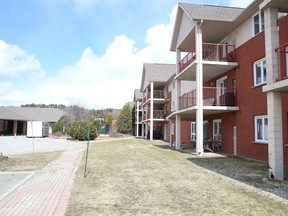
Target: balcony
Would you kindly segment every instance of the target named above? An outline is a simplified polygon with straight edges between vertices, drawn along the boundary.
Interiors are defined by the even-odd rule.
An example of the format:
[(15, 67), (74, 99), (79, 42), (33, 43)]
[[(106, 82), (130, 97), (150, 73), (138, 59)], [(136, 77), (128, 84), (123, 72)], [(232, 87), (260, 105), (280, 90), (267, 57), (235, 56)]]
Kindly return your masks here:
[(135, 123), (141, 123), (142, 121), (142, 117), (138, 117), (138, 121), (137, 122), (137, 117), (135, 117), (135, 121), (136, 119)]
[[(219, 44), (207, 43), (203, 43), (202, 47), (203, 51), (202, 53), (203, 57), (202, 61), (203, 65), (203, 75), (204, 81), (211, 79), (234, 68), (238, 66), (238, 63), (234, 61), (236, 57), (235, 54), (235, 45)], [(192, 48), (192, 51), (187, 54), (179, 63), (180, 73), (176, 77), (176, 79), (185, 80), (196, 80), (196, 65), (197, 61), (195, 48)]]
[[(154, 90), (153, 93), (153, 103), (156, 104), (163, 104), (167, 103), (168, 100), (167, 95), (164, 90)], [(149, 92), (145, 97), (144, 95), (143, 103), (141, 104), (141, 108), (142, 107), (146, 104), (150, 102), (151, 96), (151, 92)]]
[[(214, 107), (221, 106), (235, 106), (235, 96), (234, 92), (226, 92), (226, 88), (216, 87), (204, 87), (203, 90), (203, 106), (216, 106)], [(179, 97), (179, 110), (180, 110), (196, 106), (196, 89), (193, 90), (193, 91), (186, 93)]]
[[(156, 99), (165, 99), (165, 91), (163, 90), (154, 90), (153, 93), (153, 98)], [(147, 100), (151, 98), (151, 93), (150, 91), (147, 95)]]
[(265, 86), (263, 86), (263, 90), (264, 92), (273, 91), (284, 92), (288, 92), (288, 43), (286, 43), (275, 49), (275, 51), (277, 54), (278, 63), (279, 67), (278, 73), (276, 79), (274, 83), (268, 84)]
[[(167, 115), (165, 111), (163, 110), (154, 110), (153, 113), (153, 119), (156, 120), (161, 120), (165, 119)], [(147, 120), (151, 118), (151, 112), (148, 112), (147, 114), (147, 118), (144, 119)]]
[(279, 66), (278, 76), (277, 81), (280, 81), (288, 78), (288, 43), (285, 44), (275, 49), (275, 51), (277, 54)]

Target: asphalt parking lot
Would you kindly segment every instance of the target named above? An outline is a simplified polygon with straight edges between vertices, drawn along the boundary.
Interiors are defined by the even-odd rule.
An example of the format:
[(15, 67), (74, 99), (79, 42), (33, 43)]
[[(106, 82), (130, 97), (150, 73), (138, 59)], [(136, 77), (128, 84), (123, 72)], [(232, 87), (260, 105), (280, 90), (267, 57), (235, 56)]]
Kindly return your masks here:
[(70, 141), (63, 139), (53, 139), (48, 137), (42, 138), (28, 138), (25, 136), (4, 136), (0, 137), (0, 153), (3, 153), (3, 155), (20, 154), (24, 154), (40, 152), (46, 152), (61, 151), (65, 150), (71, 145), (71, 141)]

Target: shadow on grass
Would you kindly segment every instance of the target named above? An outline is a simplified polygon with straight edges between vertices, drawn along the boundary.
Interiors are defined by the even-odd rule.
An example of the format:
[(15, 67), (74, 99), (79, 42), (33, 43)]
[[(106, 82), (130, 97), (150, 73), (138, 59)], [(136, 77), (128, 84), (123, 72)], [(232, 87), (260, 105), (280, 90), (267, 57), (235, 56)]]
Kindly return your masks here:
[(166, 145), (153, 145), (153, 146), (163, 149), (171, 149), (169, 145), (168, 144)]
[(222, 157), (220, 158), (188, 158), (186, 159), (198, 166), (214, 172), (232, 179), (239, 181), (243, 183), (273, 194), (288, 200), (288, 182), (284, 181), (268, 180), (268, 165), (264, 163), (258, 162), (236, 157)]

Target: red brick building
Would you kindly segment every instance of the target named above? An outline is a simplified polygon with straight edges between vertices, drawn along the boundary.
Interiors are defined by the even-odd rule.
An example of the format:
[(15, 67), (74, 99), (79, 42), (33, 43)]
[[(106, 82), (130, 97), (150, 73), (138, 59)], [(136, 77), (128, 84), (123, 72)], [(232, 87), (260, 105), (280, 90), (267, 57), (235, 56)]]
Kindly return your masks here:
[(165, 120), (169, 120), (169, 131), (164, 132), (170, 134), (168, 141), (175, 144), (176, 149), (180, 149), (182, 144), (195, 144), (197, 155), (203, 155), (205, 149), (212, 150), (213, 144), (217, 143), (220, 152), (267, 162), (269, 163), (269, 177), (282, 180), (284, 178), (283, 165), (288, 166), (288, 39), (288, 5), (286, 0), (273, 0), (267, 1), (255, 0), (245, 9), (238, 8), (188, 4), (179, 3), (176, 18), (170, 50), (176, 53), (177, 62), (174, 76), (169, 85), (173, 86), (169, 92), (169, 101), (167, 106), (171, 110)]

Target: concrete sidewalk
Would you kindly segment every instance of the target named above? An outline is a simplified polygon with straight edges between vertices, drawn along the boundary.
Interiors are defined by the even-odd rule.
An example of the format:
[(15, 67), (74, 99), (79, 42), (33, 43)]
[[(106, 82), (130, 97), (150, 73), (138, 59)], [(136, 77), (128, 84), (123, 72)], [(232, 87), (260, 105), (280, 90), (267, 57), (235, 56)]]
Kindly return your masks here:
[(79, 164), (81, 156), (85, 148), (85, 144), (73, 144), (60, 157), (52, 162), (42, 170), (36, 171), (34, 175), (24, 183), (6, 196), (0, 200), (0, 214), (9, 216), (16, 215), (26, 216), (47, 215), (64, 215), (72, 187), (75, 174)]

